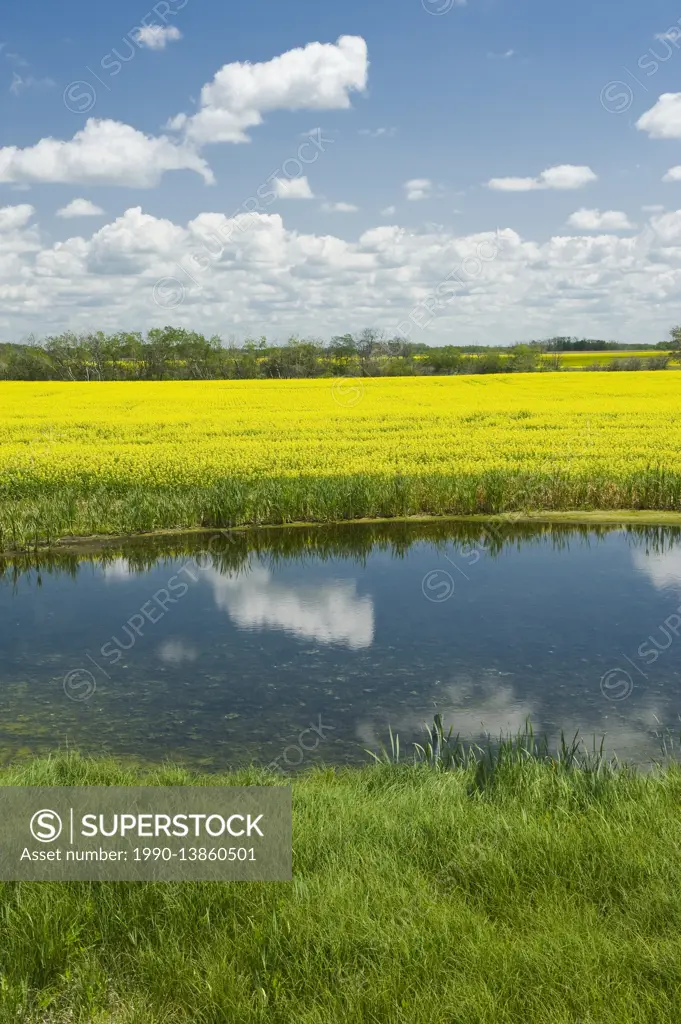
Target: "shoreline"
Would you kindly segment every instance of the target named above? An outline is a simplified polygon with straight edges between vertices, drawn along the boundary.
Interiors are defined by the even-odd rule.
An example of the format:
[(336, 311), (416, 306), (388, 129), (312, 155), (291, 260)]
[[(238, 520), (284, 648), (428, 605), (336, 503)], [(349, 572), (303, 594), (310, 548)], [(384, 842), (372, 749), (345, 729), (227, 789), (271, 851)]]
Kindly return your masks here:
[(64, 536), (52, 541), (30, 546), (0, 550), (0, 557), (11, 558), (24, 556), (28, 553), (47, 553), (54, 551), (89, 554), (98, 552), (127, 541), (135, 542), (185, 536), (197, 537), (226, 533), (254, 534), (263, 530), (320, 529), (371, 524), (413, 524), (476, 523), (489, 522), (519, 524), (550, 524), (623, 526), (635, 525), (650, 526), (681, 526), (681, 511), (640, 510), (622, 509), (609, 511), (605, 510), (535, 511), (519, 514), (514, 512), (491, 514), (457, 515), (419, 515), (400, 517), (362, 517), (354, 519), (315, 521), (294, 521), (287, 523), (274, 523), (244, 524), (237, 526), (189, 527), (162, 528), (157, 530), (126, 533)]

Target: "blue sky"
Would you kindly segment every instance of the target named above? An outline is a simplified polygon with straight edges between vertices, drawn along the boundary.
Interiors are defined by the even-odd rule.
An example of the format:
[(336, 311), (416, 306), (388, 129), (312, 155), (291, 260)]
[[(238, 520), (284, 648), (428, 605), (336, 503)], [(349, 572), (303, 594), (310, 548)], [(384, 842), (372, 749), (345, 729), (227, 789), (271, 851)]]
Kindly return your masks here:
[[(681, 170), (681, 61), (681, 14), (669, 3), (541, 5), (537, 0), (386, 0), (338, 5), (305, 2), (222, 4), (207, 0), (171, 0), (148, 6), (127, 0), (96, 8), (77, 0), (66, 7), (28, 1), (5, 12), (0, 40), (0, 88), (4, 89), (0, 158), (0, 334), (5, 340), (66, 329), (142, 329), (170, 322), (238, 338), (254, 332), (282, 339), (293, 331), (323, 337), (369, 325), (431, 343), (500, 342), (567, 333), (647, 342), (660, 340), (681, 315)], [(274, 172), (287, 187), (265, 203), (247, 204)], [(300, 167), (299, 149), (310, 130), (319, 129), (314, 161)], [(201, 246), (213, 254), (201, 262)]]

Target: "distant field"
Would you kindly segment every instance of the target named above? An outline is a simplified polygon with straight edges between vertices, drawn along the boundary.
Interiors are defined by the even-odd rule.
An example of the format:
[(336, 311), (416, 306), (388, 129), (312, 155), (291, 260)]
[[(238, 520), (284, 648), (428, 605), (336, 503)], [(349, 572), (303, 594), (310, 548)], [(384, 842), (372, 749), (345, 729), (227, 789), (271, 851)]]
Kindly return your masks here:
[[(669, 352), (658, 350), (636, 350), (628, 351), (606, 350), (594, 352), (569, 352), (545, 353), (543, 357), (547, 361), (552, 360), (557, 356), (561, 366), (568, 368), (578, 368), (610, 363), (615, 360), (633, 358), (646, 359), (673, 354)], [(485, 358), (492, 354), (497, 354), (504, 362), (512, 357), (510, 352), (491, 348), (489, 353), (466, 353), (464, 357), (467, 361)], [(429, 357), (423, 353), (413, 357), (417, 361), (424, 361)]]
[(520, 510), (681, 509), (681, 374), (638, 371), (624, 374), (541, 373), (504, 375), (326, 380), (78, 383), (0, 383), (0, 550), (66, 535), (113, 534), (161, 529), (423, 515), (490, 514)]
[(561, 364), (567, 366), (575, 368), (597, 364), (605, 364), (617, 359), (641, 358), (642, 359), (672, 354), (670, 353), (656, 350), (624, 351), (615, 351), (610, 350), (599, 352), (565, 352), (557, 353)]

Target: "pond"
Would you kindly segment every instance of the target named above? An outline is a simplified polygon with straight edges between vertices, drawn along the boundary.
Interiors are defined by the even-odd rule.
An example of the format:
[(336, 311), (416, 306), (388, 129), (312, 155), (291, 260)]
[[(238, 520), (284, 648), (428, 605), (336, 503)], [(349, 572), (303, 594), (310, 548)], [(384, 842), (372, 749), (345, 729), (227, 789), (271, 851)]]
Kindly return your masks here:
[(605, 734), (607, 751), (642, 764), (678, 747), (681, 724), (681, 530), (661, 527), (615, 528), (443, 521), (227, 532), (125, 542), (78, 554), (65, 551), (0, 562), (0, 757), (5, 760), (66, 747), (152, 761), (171, 759), (215, 771), (251, 760), (288, 769), (318, 761), (357, 764), (388, 740), (389, 725), (403, 746), (422, 737), (437, 710), (462, 738), (479, 741), (523, 728), (526, 718), (555, 745), (562, 729), (570, 740), (577, 729), (590, 747)]

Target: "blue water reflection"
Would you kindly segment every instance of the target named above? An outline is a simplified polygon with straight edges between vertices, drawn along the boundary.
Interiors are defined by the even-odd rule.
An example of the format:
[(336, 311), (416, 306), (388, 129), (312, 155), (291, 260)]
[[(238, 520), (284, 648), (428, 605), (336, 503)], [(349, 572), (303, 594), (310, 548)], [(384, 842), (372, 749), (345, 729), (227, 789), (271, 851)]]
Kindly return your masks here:
[(269, 763), (313, 723), (324, 722), (322, 737), (300, 758), (336, 762), (366, 760), (364, 749), (386, 739), (388, 723), (406, 741), (421, 738), (423, 724), (438, 710), (466, 738), (519, 730), (529, 716), (539, 732), (606, 736), (606, 747), (624, 758), (645, 761), (660, 754), (661, 740), (678, 745), (681, 705), (681, 546), (677, 530), (584, 529), (540, 526), (486, 529), (483, 524), (440, 524), (431, 525), (298, 529), (242, 534), (205, 555), (206, 538), (189, 537), (76, 556), (64, 554), (20, 565), (5, 563), (1, 589), (0, 747), (4, 759), (72, 744), (82, 749), (161, 760), (167, 757), (216, 768), (252, 759)]

